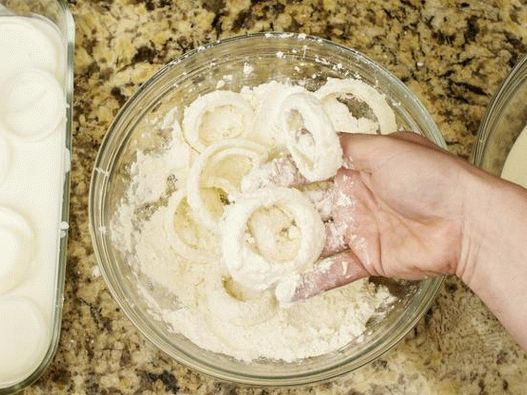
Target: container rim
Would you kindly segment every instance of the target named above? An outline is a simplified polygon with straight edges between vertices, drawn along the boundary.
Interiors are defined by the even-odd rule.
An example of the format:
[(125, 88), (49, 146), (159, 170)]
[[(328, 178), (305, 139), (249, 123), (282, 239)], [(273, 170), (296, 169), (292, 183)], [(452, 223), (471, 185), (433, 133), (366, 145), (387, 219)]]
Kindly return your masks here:
[(477, 132), (476, 139), (469, 160), (474, 165), (481, 167), (486, 150), (490, 135), (495, 128), (496, 124), (499, 120), (498, 116), (503, 108), (515, 92), (519, 84), (521, 84), (523, 78), (527, 77), (527, 53), (518, 61), (511, 71), (499, 86), (497, 90), (491, 98)]

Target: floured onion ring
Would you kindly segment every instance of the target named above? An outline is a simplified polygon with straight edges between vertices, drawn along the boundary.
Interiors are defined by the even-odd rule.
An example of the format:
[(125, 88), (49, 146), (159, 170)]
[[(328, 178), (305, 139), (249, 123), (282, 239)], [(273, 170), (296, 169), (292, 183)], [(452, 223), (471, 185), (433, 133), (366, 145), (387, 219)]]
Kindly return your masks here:
[(164, 223), (165, 232), (170, 242), (171, 246), (178, 255), (193, 262), (205, 263), (217, 258), (217, 241), (215, 236), (207, 229), (203, 227), (196, 221), (188, 203), (185, 191), (181, 189), (170, 198)]
[(337, 135), (319, 100), (311, 94), (297, 93), (287, 97), (282, 107), (281, 122), (286, 146), (301, 174), (308, 180), (313, 182), (327, 179), (333, 177), (342, 165), (342, 149)]
[(213, 231), (217, 230), (218, 222), (223, 213), (223, 209), (226, 199), (230, 201), (239, 193), (242, 178), (255, 167), (260, 165), (267, 157), (265, 148), (257, 143), (241, 139), (230, 139), (212, 144), (194, 162), (188, 174), (187, 182), (188, 202), (194, 213), (204, 226)]
[(382, 134), (391, 133), (396, 131), (397, 127), (394, 113), (386, 101), (385, 96), (363, 81), (356, 79), (348, 79), (344, 80), (332, 78), (329, 78), (326, 83), (314, 93), (319, 100), (323, 103), (325, 109), (337, 131), (344, 132), (376, 133), (375, 128), (375, 123), (366, 118), (355, 119), (349, 112), (346, 105), (338, 101), (338, 97), (352, 96), (362, 101), (368, 105), (377, 119), (379, 129)]
[(259, 189), (270, 186), (279, 186), (286, 187), (303, 185), (308, 183), (308, 180), (300, 173), (293, 160), (290, 156), (280, 156), (258, 167), (253, 168), (250, 172), (245, 175), (241, 181), (241, 190), (243, 193), (254, 192)]
[(268, 290), (256, 293), (244, 291), (228, 276), (219, 274), (211, 281), (211, 284), (206, 284), (207, 288), (207, 309), (214, 315), (220, 318), (222, 322), (226, 321), (237, 326), (242, 326), (255, 325), (266, 321), (276, 314), (277, 310), (277, 303), (272, 291)]
[(253, 125), (253, 136), (258, 142), (268, 145), (279, 145), (283, 142), (282, 135), (283, 131), (280, 121), (280, 115), (283, 104), (287, 97), (296, 93), (307, 93), (308, 91), (302, 87), (298, 86), (293, 86), (282, 83), (272, 81), (254, 88), (253, 93), (256, 101), (255, 106), (257, 108)]
[(229, 91), (215, 91), (204, 95), (195, 100), (185, 111), (183, 122), (183, 133), (186, 140), (196, 151), (202, 152), (210, 145), (221, 140), (245, 136), (250, 130), (253, 116), (253, 110), (250, 104), (245, 100), (241, 94)]
[[(317, 211), (311, 202), (299, 190), (277, 187), (263, 188), (254, 194), (245, 195), (234, 204), (226, 208), (222, 226), (222, 239), (221, 246), (224, 263), (233, 279), (244, 287), (252, 290), (261, 291), (271, 287), (284, 276), (300, 271), (313, 264), (319, 256), (325, 243), (324, 225)], [(281, 233), (277, 236), (299, 240), (292, 257), (290, 248), (282, 248), (286, 254), (280, 260), (272, 259), (269, 249), (277, 247), (277, 243), (268, 239), (276, 239), (277, 235), (273, 231), (275, 226), (267, 224), (262, 220), (258, 220), (258, 234), (250, 234), (250, 223), (255, 213), (262, 210), (280, 210), (291, 218), (289, 226), (282, 226)], [(291, 247), (292, 243), (285, 247)]]
[(376, 122), (364, 117), (357, 119), (351, 113), (347, 105), (340, 102), (336, 96), (331, 95), (322, 99), (321, 102), (327, 114), (330, 119), (335, 130), (348, 133), (355, 132), (370, 134), (377, 134), (378, 124)]

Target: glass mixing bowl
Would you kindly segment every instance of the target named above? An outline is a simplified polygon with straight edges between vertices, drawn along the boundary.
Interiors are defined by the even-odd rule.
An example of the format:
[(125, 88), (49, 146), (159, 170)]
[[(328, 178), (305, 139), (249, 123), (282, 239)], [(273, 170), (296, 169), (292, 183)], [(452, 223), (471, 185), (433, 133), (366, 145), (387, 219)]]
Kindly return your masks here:
[[(108, 287), (124, 312), (145, 337), (176, 360), (192, 368), (223, 380), (254, 385), (297, 385), (326, 380), (355, 369), (373, 360), (392, 347), (410, 331), (430, 306), (442, 282), (441, 277), (418, 282), (401, 282), (381, 280), (397, 297), (397, 301), (384, 311), (380, 311), (367, 324), (367, 332), (361, 337), (335, 352), (290, 363), (268, 360), (262, 360), (246, 363), (202, 349), (181, 335), (174, 334), (149, 306), (152, 299), (161, 307), (170, 305), (170, 299), (137, 273), (112, 242), (111, 219), (128, 185), (130, 164), (134, 162), (137, 150), (157, 150), (165, 141), (166, 137), (160, 124), (165, 115), (175, 107), (182, 109), (199, 96), (216, 89), (219, 81), (223, 88), (238, 91), (244, 86), (254, 86), (269, 80), (305, 82), (305, 87), (312, 90), (323, 84), (328, 77), (344, 78), (355, 77), (375, 86), (384, 93), (395, 113), (399, 127), (421, 133), (439, 146), (445, 147), (445, 143), (429, 114), (414, 95), (393, 75), (358, 52), (315, 37), (295, 34), (266, 33), (234, 38), (197, 48), (165, 66), (140, 88), (119, 112), (104, 140), (97, 158), (90, 189), (90, 227), (96, 256)], [(149, 288), (150, 295), (146, 297), (139, 288)], [(355, 103), (360, 111), (362, 103)]]
[(471, 159), (472, 163), (497, 176), (501, 175), (506, 159), (515, 141), (527, 124), (527, 55), (521, 59), (501, 85), (498, 91), (491, 100), (478, 132), (478, 136)]

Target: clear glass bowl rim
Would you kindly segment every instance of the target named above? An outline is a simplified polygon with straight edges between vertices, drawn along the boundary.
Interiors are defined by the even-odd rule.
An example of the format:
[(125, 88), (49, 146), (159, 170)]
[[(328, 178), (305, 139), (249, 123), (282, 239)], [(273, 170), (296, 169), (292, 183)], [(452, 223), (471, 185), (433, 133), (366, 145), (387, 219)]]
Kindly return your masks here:
[(506, 106), (510, 99), (516, 92), (519, 86), (523, 83), (527, 83), (527, 55), (524, 55), (517, 63), (505, 79), (500, 85), (498, 89), (491, 99), (479, 127), (475, 144), (470, 157), (470, 162), (476, 166), (481, 167), (484, 161), (490, 136), (494, 132), (496, 125), (500, 118), (504, 107)]
[(89, 195), (89, 222), (94, 252), (104, 279), (112, 295), (128, 318), (147, 340), (179, 362), (197, 371), (224, 381), (250, 385), (271, 386), (281, 386), (300, 385), (326, 381), (356, 369), (374, 360), (396, 345), (417, 323), (430, 307), (442, 284), (443, 277), (430, 278), (423, 288), (419, 299), (413, 301), (403, 314), (410, 315), (403, 326), (383, 337), (384, 341), (369, 348), (368, 352), (355, 360), (344, 360), (332, 367), (305, 375), (301, 374), (288, 376), (259, 377), (225, 370), (220, 367), (198, 360), (179, 350), (172, 344), (147, 328), (146, 323), (131, 307), (127, 298), (113, 272), (112, 264), (105, 254), (105, 244), (99, 233), (95, 231), (102, 224), (101, 217), (104, 198), (99, 190), (105, 188), (107, 183), (104, 174), (106, 170), (112, 168), (115, 158), (118, 154), (121, 138), (115, 131), (126, 118), (131, 110), (145, 97), (160, 79), (174, 67), (205, 50), (234, 44), (240, 41), (268, 39), (308, 40), (344, 53), (379, 73), (390, 82), (422, 117), (436, 144), (446, 149), (445, 142), (428, 112), (413, 93), (398, 79), (387, 70), (357, 51), (316, 36), (295, 33), (264, 32), (232, 37), (201, 46), (180, 56), (160, 69), (135, 92), (119, 111), (103, 139), (93, 169)]

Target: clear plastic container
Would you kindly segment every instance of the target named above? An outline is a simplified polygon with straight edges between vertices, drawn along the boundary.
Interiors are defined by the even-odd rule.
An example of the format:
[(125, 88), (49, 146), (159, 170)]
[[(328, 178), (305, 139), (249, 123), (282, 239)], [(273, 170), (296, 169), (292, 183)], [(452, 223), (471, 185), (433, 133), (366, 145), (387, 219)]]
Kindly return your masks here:
[(472, 163), (497, 176), (501, 175), (506, 159), (516, 140), (527, 124), (527, 54), (517, 64), (507, 77), (491, 100), (478, 132), (478, 137), (471, 158)]
[[(72, 112), (73, 78), (74, 22), (65, 1), (61, 0), (0, 0), (0, 18), (16, 15), (45, 18), (55, 24), (59, 31), (62, 39), (64, 62), (63, 89), (67, 104), (65, 129), (65, 166), (64, 182), (62, 192), (62, 206), (60, 210), (60, 222), (67, 225), (69, 217), (69, 192), (70, 176), (68, 155), (71, 150), (71, 126)], [(36, 368), (16, 382), (0, 383), (0, 394), (8, 394), (18, 392), (38, 379), (50, 363), (57, 350), (59, 341), (64, 293), (64, 284), (67, 243), (67, 226), (63, 225), (61, 230), (54, 273), (50, 276), (54, 281), (50, 284), (52, 299), (43, 303), (49, 304), (51, 309), (51, 318), (48, 322), (50, 336), (45, 339), (50, 343), (45, 345), (42, 359)]]

